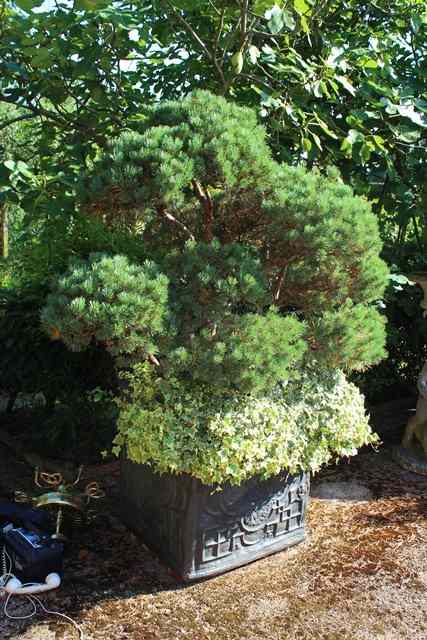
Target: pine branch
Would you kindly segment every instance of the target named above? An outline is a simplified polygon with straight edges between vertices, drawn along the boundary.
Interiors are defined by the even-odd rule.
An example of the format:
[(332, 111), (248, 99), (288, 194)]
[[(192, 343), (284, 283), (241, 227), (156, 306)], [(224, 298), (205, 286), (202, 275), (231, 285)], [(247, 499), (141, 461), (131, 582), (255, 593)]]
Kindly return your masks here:
[(185, 232), (189, 239), (195, 240), (195, 237), (185, 224), (176, 218), (171, 214), (163, 207), (159, 207), (157, 210), (160, 216), (178, 227)]
[(159, 361), (154, 355), (150, 354), (148, 357), (148, 361), (152, 364), (157, 367), (160, 367), (160, 363)]
[(195, 195), (201, 204), (203, 209), (204, 219), (203, 238), (206, 243), (211, 243), (213, 239), (213, 223), (214, 219), (213, 212), (213, 202), (207, 189), (204, 189), (198, 181), (194, 180), (192, 182)]
[(277, 303), (280, 297), (281, 290), (286, 276), (286, 274), (288, 267), (288, 263), (286, 263), (280, 271), (276, 279), (273, 290), (273, 299), (275, 303)]

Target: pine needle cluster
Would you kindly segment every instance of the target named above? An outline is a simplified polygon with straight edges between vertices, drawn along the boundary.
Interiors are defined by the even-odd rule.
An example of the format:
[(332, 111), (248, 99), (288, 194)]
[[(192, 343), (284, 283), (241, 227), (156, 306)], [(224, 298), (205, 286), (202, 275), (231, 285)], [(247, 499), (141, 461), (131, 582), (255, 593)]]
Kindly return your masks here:
[(168, 293), (168, 278), (160, 272), (155, 264), (147, 261), (141, 265), (130, 264), (126, 256), (111, 256), (96, 253), (90, 255), (88, 260), (73, 260), (68, 270), (54, 284), (41, 313), (42, 324), (49, 335), (54, 339), (61, 339), (71, 351), (82, 351), (92, 343), (102, 344), (113, 356), (123, 359), (124, 356), (137, 353), (139, 358), (146, 359), (152, 357), (157, 350), (157, 340), (164, 330)]

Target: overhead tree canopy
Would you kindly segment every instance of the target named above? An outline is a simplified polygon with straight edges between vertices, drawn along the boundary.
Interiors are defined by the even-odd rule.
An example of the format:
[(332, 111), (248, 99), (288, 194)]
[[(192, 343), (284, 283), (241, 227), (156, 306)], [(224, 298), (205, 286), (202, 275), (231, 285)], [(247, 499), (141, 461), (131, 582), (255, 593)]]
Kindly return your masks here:
[[(76, 182), (81, 168), (89, 165), (107, 139), (124, 129), (138, 125), (140, 106), (164, 98), (176, 98), (199, 87), (223, 94), (243, 105), (254, 106), (268, 125), (270, 145), (277, 158), (322, 166), (337, 164), (344, 177), (360, 193), (367, 195), (394, 241), (402, 242), (409, 234), (423, 246), (426, 215), (426, 140), (427, 132), (426, 31), (427, 15), (424, 0), (378, 0), (374, 3), (343, 0), (248, 0), (200, 2), (196, 0), (153, 0), (147, 3), (101, 0), (76, 0), (72, 8), (66, 1), (43, 7), (41, 0), (21, 0), (3, 3), (0, 27), (0, 101), (20, 108), (1, 120), (0, 127), (7, 128), (15, 121), (33, 120), (37, 126), (37, 151), (29, 171), (16, 163), (1, 167), (0, 176), (8, 198), (21, 199), (25, 209), (52, 219), (73, 214), (75, 206)], [(16, 160), (22, 160), (17, 149)]]
[[(310, 164), (338, 164), (345, 178), (360, 193), (367, 194), (384, 224), (397, 222), (395, 240), (403, 241), (408, 231), (421, 243), (421, 224), (425, 230), (427, 210), (426, 178), (427, 138), (427, 12), (424, 0), (383, 0), (367, 3), (356, 0), (290, 0), (275, 3), (271, 0), (240, 0), (233, 3), (216, 0), (201, 3), (194, 0), (158, 0), (151, 3), (152, 33), (159, 47), (151, 47), (152, 41), (147, 42), (146, 51), (153, 64), (140, 63), (142, 77), (154, 80), (154, 91), (162, 95), (176, 97), (198, 86), (228, 95), (240, 103), (258, 107), (260, 116), (266, 118), (272, 148), (279, 157), (292, 162), (304, 160)], [(157, 64), (162, 51), (164, 64)]]

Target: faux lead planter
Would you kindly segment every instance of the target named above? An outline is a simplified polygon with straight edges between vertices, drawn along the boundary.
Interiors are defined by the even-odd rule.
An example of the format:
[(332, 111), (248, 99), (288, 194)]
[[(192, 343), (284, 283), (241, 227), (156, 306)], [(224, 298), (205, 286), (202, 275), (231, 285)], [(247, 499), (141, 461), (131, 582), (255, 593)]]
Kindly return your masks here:
[(309, 491), (309, 475), (305, 473), (289, 477), (285, 472), (267, 480), (251, 479), (239, 486), (225, 485), (219, 492), (186, 474), (174, 475), (156, 473), (146, 466), (123, 460), (121, 478), (121, 499), (123, 520), (132, 530), (141, 535), (148, 546), (186, 582), (216, 575), (302, 542), (305, 537), (304, 521)]

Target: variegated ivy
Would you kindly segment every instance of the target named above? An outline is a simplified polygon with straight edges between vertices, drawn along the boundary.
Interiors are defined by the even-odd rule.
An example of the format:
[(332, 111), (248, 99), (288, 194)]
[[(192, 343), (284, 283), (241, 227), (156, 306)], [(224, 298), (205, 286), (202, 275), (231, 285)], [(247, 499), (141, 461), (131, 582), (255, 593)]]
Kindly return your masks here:
[(286, 469), (292, 474), (301, 470), (318, 471), (323, 464), (336, 460), (340, 457), (354, 455), (360, 446), (378, 441), (377, 436), (371, 431), (365, 410), (363, 397), (355, 386), (348, 382), (341, 371), (306, 371), (297, 380), (276, 386), (270, 394), (259, 397), (251, 395), (212, 395), (210, 388), (186, 388), (181, 382), (153, 380), (147, 365), (137, 365), (128, 379), (129, 386), (126, 401), (120, 401), (119, 433), (115, 440), (117, 454), (124, 447), (129, 458), (135, 462), (150, 464), (157, 472), (187, 473), (207, 484), (238, 484), (255, 475), (266, 478)]

